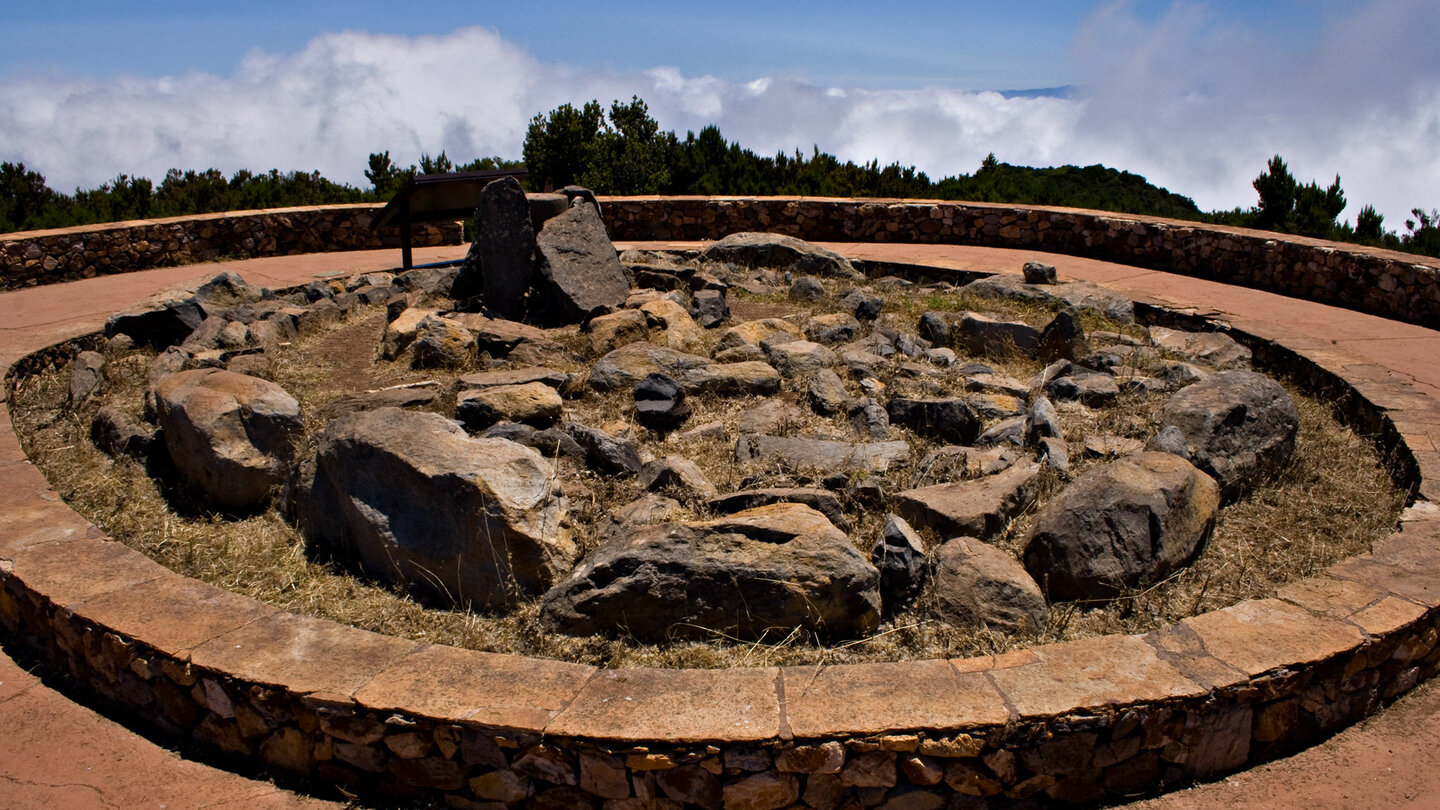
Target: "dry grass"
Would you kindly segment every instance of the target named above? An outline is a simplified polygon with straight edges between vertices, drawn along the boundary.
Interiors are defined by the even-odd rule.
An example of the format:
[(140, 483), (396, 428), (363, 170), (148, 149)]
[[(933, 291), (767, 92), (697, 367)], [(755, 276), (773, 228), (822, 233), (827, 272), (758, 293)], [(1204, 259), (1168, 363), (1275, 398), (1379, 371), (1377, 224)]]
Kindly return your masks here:
[[(19, 382), (11, 398), (12, 417), (27, 452), (69, 504), (109, 534), (178, 572), (290, 610), (418, 641), (616, 666), (721, 667), (882, 661), (994, 653), (1039, 642), (1146, 629), (1245, 599), (1273, 595), (1279, 584), (1314, 574), (1336, 561), (1359, 552), (1392, 528), (1403, 502), (1368, 443), (1339, 424), (1326, 405), (1292, 391), (1301, 410), (1301, 427), (1294, 462), (1275, 481), (1222, 512), (1214, 537), (1193, 565), (1142, 593), (1123, 594), (1105, 605), (1056, 605), (1044, 634), (1028, 638), (957, 629), (930, 618), (924, 603), (894, 617), (870, 638), (824, 647), (797, 631), (752, 642), (725, 639), (650, 646), (624, 638), (574, 638), (547, 632), (539, 623), (539, 601), (532, 600), (506, 616), (439, 609), (309, 558), (303, 537), (274, 510), (244, 518), (222, 517), (199, 510), (181, 491), (128, 460), (114, 461), (90, 444), (88, 427), (96, 405), (74, 414), (65, 407), (67, 371), (55, 368)], [(402, 363), (373, 363), (384, 313), (372, 308), (321, 335), (301, 339), (271, 355), (271, 375), (301, 400), (311, 436), (323, 426), (331, 403), (348, 393), (429, 379), (447, 391), (464, 369), (415, 371)], [(819, 473), (735, 464), (732, 440), (687, 443), (634, 426), (628, 395), (588, 392), (566, 403), (570, 417), (609, 430), (628, 429), (650, 456), (682, 454), (696, 461), (721, 491), (740, 487), (814, 484)], [(1096, 461), (1082, 458), (1080, 439), (1094, 431), (1142, 439), (1152, 436), (1162, 397), (1129, 396), (1116, 407), (1063, 411), (1075, 472)], [(610, 508), (643, 495), (636, 480), (602, 476), (562, 463), (575, 535), (585, 546)], [(1049, 319), (1051, 308), (942, 293), (898, 296), (884, 317), (911, 325), (925, 309), (975, 309), (1040, 324)], [(112, 361), (106, 399), (138, 413), (149, 355), (138, 353)], [(787, 314), (798, 322), (813, 312), (835, 311), (833, 297), (809, 305), (735, 294), (735, 321)], [(806, 436), (848, 436), (845, 417), (820, 417), (804, 406), (798, 389), (788, 382), (780, 397), (794, 404), (789, 432)], [(756, 400), (697, 397), (688, 427), (719, 420), (733, 438), (737, 422)], [(866, 552), (884, 516), (850, 503), (851, 535)], [(1034, 510), (1015, 520), (996, 544), (1015, 552)], [(880, 379), (894, 393), (925, 393), (917, 381), (888, 371)], [(1040, 368), (1031, 360), (995, 364), (1000, 372), (1022, 380)], [(895, 434), (912, 442), (916, 461), (936, 444), (896, 427)], [(576, 354), (584, 354), (589, 339), (571, 334), (563, 342)], [(1119, 331), (1119, 326), (1090, 318), (1086, 328)], [(704, 504), (688, 503), (684, 515), (705, 518)], [(578, 357), (557, 362), (562, 371), (583, 368)], [(946, 387), (960, 380), (952, 370), (935, 380)], [(454, 404), (443, 395), (435, 410), (451, 413)], [(890, 484), (895, 490), (910, 483), (903, 472)]]

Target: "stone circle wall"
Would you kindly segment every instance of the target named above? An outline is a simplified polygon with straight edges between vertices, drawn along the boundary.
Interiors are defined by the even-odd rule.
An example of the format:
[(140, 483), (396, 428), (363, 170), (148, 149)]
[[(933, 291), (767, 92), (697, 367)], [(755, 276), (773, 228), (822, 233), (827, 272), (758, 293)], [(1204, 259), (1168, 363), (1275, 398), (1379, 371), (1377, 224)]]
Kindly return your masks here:
[(1041, 250), (1183, 274), (1252, 287), (1440, 328), (1440, 259), (1293, 236), (1126, 214), (1033, 206), (931, 201), (842, 200), (809, 198), (603, 197), (606, 224), (615, 240), (708, 240), (741, 231), (770, 231), (813, 241), (956, 244)]
[[(1420, 500), (1406, 512), (1399, 529), (1368, 552), (1283, 589), (1276, 598), (1249, 601), (1141, 635), (1094, 638), (980, 658), (846, 666), (717, 670), (611, 670), (411, 642), (292, 614), (175, 574), (113, 540), (64, 505), (24, 454), (12, 429), (0, 431), (0, 624), (9, 638), (25, 643), (111, 701), (157, 726), (199, 740), (211, 750), (370, 793), (443, 796), (449, 806), (662, 807), (832, 808), (849, 799), (866, 806), (927, 808), (1031, 797), (1073, 802), (1115, 798), (1230, 771), (1293, 750), (1364, 716), (1440, 669), (1440, 452), (1430, 437), (1440, 420), (1440, 404), (1382, 368), (1347, 365), (1318, 347), (1231, 332), (1263, 357), (1281, 361), (1289, 373), (1335, 392), (1360, 425), (1374, 433)], [(834, 216), (855, 206), (848, 237), (957, 232), (1062, 252), (1080, 252), (1076, 236), (1044, 242), (1059, 216), (1116, 221), (1116, 239), (1139, 251), (1155, 223), (1085, 213), (942, 204), (678, 200), (665, 216), (660, 200), (605, 200), (616, 238), (696, 238), (698, 231), (765, 229), (834, 240)], [(51, 348), (21, 357), (10, 347), (11, 374), (67, 358), (69, 351)], [(903, 232), (901, 216), (937, 224)], [(1351, 254), (1331, 244), (1323, 256)]]
[[(400, 231), (394, 228), (378, 231), (370, 226), (382, 207), (371, 204), (361, 204), (244, 211), (86, 226), (0, 235), (0, 290), (134, 271), (214, 260), (395, 247), (400, 245)], [(460, 244), (460, 223), (442, 222), (414, 226), (413, 244), (418, 247)]]
[[(671, 807), (831, 808), (847, 796), (869, 806), (918, 808), (1031, 797), (1067, 802), (1119, 797), (1233, 770), (1295, 749), (1366, 715), (1440, 669), (1440, 487), (1440, 453), (1427, 450), (1426, 425), (1440, 424), (1440, 405), (1392, 377), (1306, 359), (1301, 349), (1231, 332), (1311, 383), (1344, 391), (1344, 404), (1365, 424), (1378, 426), (1386, 452), (1401, 460), (1403, 482), (1425, 499), (1407, 511), (1402, 528), (1367, 553), (1283, 589), (1276, 598), (1245, 602), (1142, 635), (1093, 638), (982, 658), (841, 666), (718, 670), (611, 670), (405, 641), (292, 614), (175, 574), (100, 533), (58, 500), (8, 430), (0, 434), (0, 625), (112, 702), (167, 730), (194, 738), (215, 751), (377, 795), (443, 795), (450, 806)], [(15, 363), (14, 370), (65, 361), (65, 351), (44, 350)]]
[[(901, 242), (1028, 248), (1117, 262), (1249, 286), (1440, 328), (1440, 259), (1279, 234), (1150, 217), (1054, 207), (931, 201), (740, 197), (602, 197), (607, 225), (615, 240), (702, 240), (744, 231), (770, 231), (814, 241)], [(381, 206), (361, 204), (228, 213), (0, 235), (0, 290), (198, 261), (399, 246), (399, 230), (379, 235), (369, 226)], [(459, 244), (462, 231), (456, 222), (417, 226), (415, 246)]]

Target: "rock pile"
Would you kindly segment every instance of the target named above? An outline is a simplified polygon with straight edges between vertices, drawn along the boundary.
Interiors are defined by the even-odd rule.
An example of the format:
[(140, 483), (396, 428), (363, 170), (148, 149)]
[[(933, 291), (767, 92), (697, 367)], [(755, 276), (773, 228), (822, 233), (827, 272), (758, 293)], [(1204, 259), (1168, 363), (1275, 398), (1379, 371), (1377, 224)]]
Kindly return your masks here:
[[(94, 418), (95, 441), (113, 454), (148, 457), (159, 447), (200, 499), (226, 512), (254, 510), (276, 496), (322, 552), (434, 602), (501, 610), (538, 598), (542, 622), (557, 633), (628, 635), (643, 641), (721, 637), (777, 640), (797, 631), (821, 640), (864, 636), (897, 610), (918, 610), (948, 624), (1011, 633), (1041, 633), (1051, 601), (1102, 600), (1152, 585), (1189, 562), (1206, 542), (1221, 504), (1282, 470), (1295, 443), (1296, 411), (1282, 387), (1246, 369), (1249, 353), (1225, 336), (1134, 327), (1129, 302), (1090, 285), (1060, 284), (1047, 266), (970, 283), (962, 300), (1024, 299), (1043, 302), (1053, 313), (1037, 324), (984, 312), (930, 311), (902, 318), (909, 281), (863, 278), (845, 258), (784, 236), (735, 234), (694, 256), (614, 251), (592, 196), (525, 195), (512, 181), (496, 181), (483, 195), (475, 244), (463, 266), (319, 281), (285, 295), (261, 290), (230, 274), (110, 320), (111, 349), (146, 343), (159, 351), (148, 372), (147, 420), (107, 406)], [(291, 341), (383, 304), (387, 320), (374, 351), (380, 361), (435, 377), (332, 402), (308, 431), (297, 400), (268, 379), (269, 358)], [(1093, 414), (1148, 397), (1169, 397), (1144, 435), (1077, 435)], [(803, 300), (808, 315), (737, 317), (726, 292)], [(104, 356), (77, 362), (70, 387), (77, 408), (104, 391)], [(574, 499), (625, 493), (596, 517), (581, 518)], [(1009, 525), (1052, 491), (1014, 551)], [(1018, 380), (993, 364), (1018, 356), (1042, 370)], [(1122, 332), (1084, 331), (1085, 311), (1128, 325)], [(867, 514), (889, 514), (877, 532)]]

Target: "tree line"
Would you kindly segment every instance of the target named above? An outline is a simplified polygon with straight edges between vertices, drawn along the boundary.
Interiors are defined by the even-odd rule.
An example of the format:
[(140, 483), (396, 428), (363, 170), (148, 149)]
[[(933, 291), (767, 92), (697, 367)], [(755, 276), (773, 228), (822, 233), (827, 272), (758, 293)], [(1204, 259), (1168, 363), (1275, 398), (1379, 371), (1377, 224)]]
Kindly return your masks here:
[(445, 154), (422, 154), (418, 165), (398, 166), (386, 151), (369, 154), (365, 172), (369, 189), (331, 181), (316, 172), (239, 171), (228, 178), (219, 171), (170, 170), (159, 183), (123, 174), (99, 187), (66, 194), (48, 188), (43, 176), (19, 163), (0, 163), (0, 233), (116, 221), (247, 209), (387, 200), (417, 174), (526, 167), (525, 185), (533, 192), (578, 183), (601, 194), (754, 195), (943, 199), (1077, 207), (1231, 225), (1361, 243), (1440, 257), (1440, 212), (1414, 208), (1403, 233), (1386, 229), (1383, 217), (1370, 204), (1361, 208), (1353, 224), (1338, 218), (1348, 204), (1338, 176), (1328, 186), (1299, 182), (1277, 154), (1253, 183), (1258, 199), (1254, 207), (1202, 212), (1190, 198), (1155, 186), (1139, 175), (1098, 165), (1039, 168), (1010, 165), (989, 154), (975, 171), (935, 179), (909, 165), (846, 162), (818, 149), (762, 155), (726, 139), (714, 124), (680, 138), (659, 128), (644, 101), (634, 96), (629, 102), (565, 104), (530, 119), (519, 161), (491, 155), (458, 164)]

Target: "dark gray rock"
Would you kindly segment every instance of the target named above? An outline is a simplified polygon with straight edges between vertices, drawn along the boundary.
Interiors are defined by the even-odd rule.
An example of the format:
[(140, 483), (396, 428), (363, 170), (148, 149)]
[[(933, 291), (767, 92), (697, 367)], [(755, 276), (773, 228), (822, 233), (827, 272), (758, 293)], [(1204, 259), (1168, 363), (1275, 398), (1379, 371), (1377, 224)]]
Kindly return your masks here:
[(1062, 439), (1053, 437), (1045, 437), (1038, 440), (1037, 453), (1043, 467), (1056, 473), (1063, 479), (1069, 477), (1071, 469), (1068, 448), (1066, 444)]
[(1057, 281), (1057, 271), (1054, 266), (1034, 261), (1027, 261), (1022, 267), (1022, 278), (1026, 284), (1039, 285), (1055, 285)]
[(967, 445), (973, 442), (981, 432), (982, 424), (974, 409), (962, 398), (932, 399), (916, 399), (896, 397), (888, 402), (888, 414), (892, 424), (905, 426), (919, 435), (953, 444)]
[(148, 460), (156, 441), (156, 428), (140, 421), (118, 407), (107, 405), (98, 410), (91, 423), (91, 439), (102, 451), (115, 458), (126, 456), (141, 462)]
[(329, 424), (321, 436), (311, 476), (298, 487), (296, 513), (311, 540), (342, 559), (355, 561), (368, 574), (448, 604), (493, 607), (510, 606), (549, 587), (573, 562), (577, 552), (566, 527), (564, 506), (552, 466), (536, 450), (501, 439), (471, 438), (457, 425), (437, 414), (384, 409), (349, 414)]
[(1027, 418), (1022, 415), (1000, 420), (990, 425), (975, 439), (974, 444), (980, 447), (1007, 446), (1019, 447), (1024, 445), (1025, 432), (1027, 425)]
[(778, 392), (781, 378), (778, 372), (768, 364), (756, 361), (726, 363), (645, 342), (638, 342), (623, 346), (610, 352), (595, 363), (590, 372), (589, 383), (596, 391), (631, 390), (648, 374), (659, 373), (674, 379), (688, 394), (711, 393), (726, 395), (768, 395)]
[(1131, 589), (1143, 588), (1161, 580), (1194, 558), (1210, 535), (1219, 505), (1219, 489), (1213, 480), (1185, 460), (1166, 453), (1142, 452), (1088, 470), (1043, 506), (1029, 533), (1023, 556), (1025, 567), (1053, 600), (1111, 599)]
[(959, 627), (984, 629), (1013, 634), (1035, 634), (1047, 627), (1048, 608), (1040, 588), (1019, 561), (997, 548), (970, 537), (960, 537), (945, 542), (936, 552), (935, 569), (929, 590), (937, 617)]
[(138, 344), (147, 345), (159, 350), (181, 342), (197, 328), (206, 317), (197, 299), (190, 297), (162, 300), (149, 305), (142, 305), (137, 309), (113, 315), (106, 321), (105, 334), (109, 338), (121, 334), (127, 335)]
[(1041, 334), (1037, 355), (1040, 360), (1047, 363), (1058, 359), (1075, 360), (1088, 354), (1090, 350), (1081, 322), (1079, 312), (1072, 308), (1067, 308), (1057, 313)]
[(954, 342), (973, 355), (999, 357), (1016, 355), (1034, 357), (1039, 347), (1041, 331), (1021, 321), (1003, 321), (975, 313), (966, 313), (952, 330)]
[(616, 533), (583, 559), (568, 576), (545, 594), (540, 615), (547, 628), (575, 635), (624, 632), (646, 642), (688, 637), (711, 638), (717, 632), (744, 639), (780, 638), (797, 627), (831, 639), (862, 636), (874, 630), (879, 620), (878, 572), (853, 548), (848, 537), (817, 512), (800, 504), (775, 504), (705, 522), (659, 524)]
[[(835, 345), (854, 341), (861, 331), (861, 326), (854, 316), (847, 313), (831, 313), (812, 317), (806, 322), (804, 332), (809, 339), (821, 344)], [(889, 346), (885, 354), (893, 353), (893, 346)]]
[(634, 391), (636, 419), (641, 425), (658, 432), (668, 432), (679, 428), (691, 415), (692, 409), (683, 390), (676, 381), (662, 374), (648, 374), (636, 385)]
[(516, 178), (506, 177), (491, 182), (482, 189), (475, 212), (476, 236), (472, 249), (452, 288), (452, 297), (460, 299), (479, 294), (486, 308), (509, 320), (521, 320), (526, 316), (525, 298), (534, 283), (536, 238), (526, 195)]
[(1176, 425), (1166, 425), (1147, 444), (1145, 449), (1153, 451), (1170, 453), (1190, 461), (1190, 450), (1184, 433)]
[(856, 434), (864, 438), (882, 439), (888, 436), (890, 431), (890, 422), (886, 410), (872, 397), (863, 397), (851, 400), (846, 405), (847, 420)]
[(565, 424), (565, 431), (585, 452), (587, 465), (598, 472), (607, 474), (622, 475), (638, 474), (643, 468), (636, 443), (630, 439), (614, 436), (597, 428), (592, 428), (576, 422)]
[(921, 317), (918, 324), (918, 330), (921, 337), (935, 346), (949, 346), (951, 342), (951, 328), (949, 320), (943, 312), (927, 311)]
[(1163, 407), (1160, 421), (1163, 426), (1176, 426), (1184, 436), (1190, 460), (1220, 483), (1223, 497), (1232, 500), (1283, 469), (1293, 453), (1298, 427), (1298, 413), (1295, 405), (1282, 386), (1262, 374), (1246, 371), (1231, 371), (1217, 374), (1187, 387), (1172, 396)]
[(897, 493), (893, 499), (895, 511), (915, 526), (932, 528), (946, 536), (967, 536), (985, 538), (996, 536), (1011, 518), (1020, 513), (1032, 501), (1039, 465), (1032, 463), (1014, 465), (1000, 473), (977, 479), (941, 484)]
[(161, 379), (155, 390), (157, 417), (170, 458), (187, 484), (197, 490), (207, 502), (225, 510), (247, 510), (262, 505), (286, 479), (295, 444), (305, 429), (298, 402), (276, 383), (216, 369), (200, 369), (173, 373)]
[(923, 541), (910, 525), (898, 515), (888, 514), (882, 527), (881, 534), (871, 549), (871, 560), (880, 574), (880, 591), (886, 612), (891, 613), (911, 602), (924, 586), (927, 572), (927, 560)]
[(820, 279), (808, 275), (797, 278), (791, 286), (788, 292), (789, 300), (806, 302), (815, 301), (824, 297), (825, 291), (823, 284)]
[(581, 203), (549, 221), (535, 239), (539, 257), (538, 270), (546, 289), (548, 298), (557, 315), (567, 322), (577, 323), (587, 318), (621, 308), (631, 288), (623, 267), (594, 206)]
[(728, 304), (726, 289), (719, 289), (709, 288), (694, 291), (691, 299), (690, 314), (703, 328), (714, 328), (724, 323), (729, 317), (730, 312)]
[(856, 289), (849, 292), (841, 298), (841, 304), (851, 315), (862, 321), (875, 321), (879, 316), (884, 304), (884, 298)]
[(105, 370), (106, 361), (104, 355), (93, 351), (81, 351), (75, 356), (70, 365), (68, 389), (69, 406), (73, 409), (85, 406), (102, 390), (105, 382)]

